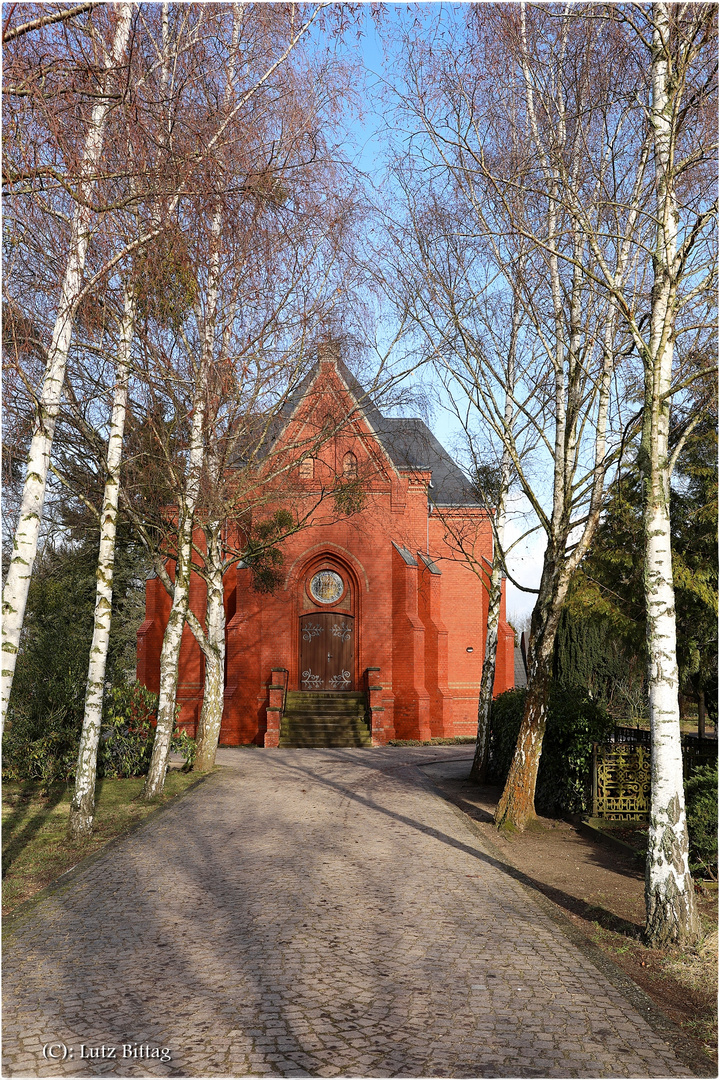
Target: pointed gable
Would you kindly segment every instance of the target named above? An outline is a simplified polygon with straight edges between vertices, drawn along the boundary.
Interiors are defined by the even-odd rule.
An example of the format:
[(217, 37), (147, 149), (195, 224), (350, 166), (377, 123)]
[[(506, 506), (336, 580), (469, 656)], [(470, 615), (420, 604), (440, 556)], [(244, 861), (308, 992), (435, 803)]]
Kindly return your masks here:
[(318, 359), (286, 403), (281, 421), (273, 434), (273, 442), (294, 423), (300, 421), (304, 413), (322, 412), (322, 401), (334, 398), (342, 406), (338, 421), (343, 417), (361, 439), (374, 436), (394, 472), (432, 472), (430, 499), (436, 506), (478, 506), (478, 500), (469, 481), (422, 419), (384, 417), (369, 392), (363, 387), (340, 357), (337, 342), (326, 342), (318, 348)]

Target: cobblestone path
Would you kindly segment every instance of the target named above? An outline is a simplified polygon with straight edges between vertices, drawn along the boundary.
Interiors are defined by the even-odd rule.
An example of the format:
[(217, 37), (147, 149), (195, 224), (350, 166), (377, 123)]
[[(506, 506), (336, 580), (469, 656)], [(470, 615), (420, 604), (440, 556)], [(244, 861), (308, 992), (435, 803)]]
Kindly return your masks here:
[[(222, 771), (115, 846), (16, 921), (7, 931), (4, 976), (4, 1075), (427, 1077), (681, 1077), (693, 1075), (623, 996), (483, 848), (470, 823), (432, 791), (414, 763), (438, 757), (437, 749), (221, 751)], [(158, 1059), (166, 1047), (172, 1060)]]

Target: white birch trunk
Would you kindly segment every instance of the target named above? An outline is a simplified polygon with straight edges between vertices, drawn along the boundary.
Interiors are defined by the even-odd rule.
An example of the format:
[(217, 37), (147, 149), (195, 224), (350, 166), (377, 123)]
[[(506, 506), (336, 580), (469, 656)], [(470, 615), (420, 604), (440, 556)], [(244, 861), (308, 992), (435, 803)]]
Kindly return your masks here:
[(206, 573), (207, 587), (206, 639), (203, 648), (205, 663), (204, 696), (197, 736), (197, 751), (194, 768), (198, 771), (207, 771), (214, 766), (221, 726), (224, 703), (225, 675), (225, 621), (221, 527), (216, 523), (206, 530), (207, 542)]
[(499, 554), (504, 541), (505, 519), (504, 490), (496, 510), (495, 549), (489, 587), (485, 653), (484, 658), (478, 707), (478, 726), (475, 752), (469, 778), (478, 783), (484, 783), (486, 778), (489, 728), (496, 668), (496, 660), (503, 577), (501, 561)]
[(106, 477), (103, 500), (93, 636), (90, 653), (83, 722), (77, 763), (74, 795), (71, 804), (69, 824), (72, 835), (77, 838), (92, 833), (98, 746), (102, 716), (105, 675), (111, 623), (114, 565), (121, 464), (126, 413), (131, 344), (134, 330), (136, 298), (131, 287), (125, 291), (123, 320), (120, 339), (117, 370), (107, 454)]
[(645, 393), (641, 458), (643, 477), (645, 552), (644, 577), (651, 731), (651, 805), (646, 874), (646, 941), (654, 946), (671, 942), (688, 943), (697, 939), (700, 931), (689, 864), (682, 767), (676, 644), (676, 629), (670, 534), (669, 396), (672, 375), (674, 312), (676, 291), (677, 209), (672, 172), (674, 101), (670, 89), (669, 57), (671, 49), (668, 4), (654, 3), (653, 14), (651, 119), (655, 145), (657, 228), (649, 347), (645, 359)]
[[(79, 197), (74, 209), (69, 252), (60, 292), (58, 311), (48, 352), (44, 382), (38, 405), (38, 414), (28, 456), (26, 475), (18, 522), (13, 540), (13, 550), (3, 594), (2, 672), (0, 691), (3, 717), (6, 712), (12, 685), (31, 576), (36, 555), (55, 425), (60, 404), (75, 314), (75, 306), (82, 287), (82, 279), (91, 229), (90, 201), (93, 185), (92, 177), (99, 167), (107, 119), (111, 104), (110, 98), (102, 96), (92, 111), (80, 172)], [(105, 60), (105, 77), (119, 65), (126, 51), (132, 18), (132, 4), (120, 4), (112, 48)]]
[[(152, 759), (142, 798), (150, 799), (162, 792), (175, 719), (179, 658), (182, 634), (188, 611), (194, 517), (200, 490), (200, 480), (204, 456), (204, 428), (208, 395), (207, 380), (214, 346), (220, 285), (220, 255), (219, 248), (223, 219), (222, 205), (218, 205), (214, 212), (210, 232), (210, 257), (206, 307), (202, 324), (202, 347), (195, 395), (188, 472), (184, 503), (184, 522), (180, 531), (175, 585), (170, 616), (163, 641), (160, 662), (160, 697)], [(234, 4), (231, 50), (224, 92), (225, 119), (210, 144), (216, 141), (232, 113), (230, 109), (234, 82), (242, 12), (242, 4)], [(224, 656), (220, 677), (224, 678)]]
[(196, 378), (188, 467), (178, 538), (178, 554), (172, 606), (160, 656), (160, 690), (155, 735), (151, 763), (142, 797), (148, 801), (162, 792), (175, 719), (179, 659), (182, 636), (188, 610), (192, 560), (192, 540), (195, 510), (198, 502), (205, 447), (204, 431), (207, 402), (207, 381), (214, 345), (220, 278), (219, 244), (222, 222), (222, 212), (219, 208), (214, 214), (210, 233), (211, 249), (206, 309), (202, 325), (202, 350)]
[(195, 509), (199, 487), (200, 470), (202, 466), (204, 408), (197, 402), (193, 417), (188, 480), (185, 498), (181, 507), (178, 535), (178, 546), (172, 604), (161, 650), (159, 695), (156, 726), (150, 767), (143, 791), (143, 798), (149, 800), (160, 794), (163, 788), (169, 751), (176, 718), (176, 700), (180, 649), (187, 614), (192, 563), (192, 537)]
[(486, 642), (478, 707), (478, 726), (475, 753), (469, 776), (475, 782), (482, 783), (486, 781), (489, 731), (496, 667), (497, 645), (501, 603), (503, 574), (502, 569), (506, 516), (506, 501), (509, 489), (512, 466), (510, 447), (513, 433), (516, 347), (522, 316), (520, 305), (515, 295), (507, 365), (503, 427), (505, 442), (502, 456), (500, 474), (500, 489), (496, 508), (493, 535), (493, 560), (488, 595), (488, 611), (486, 629)]

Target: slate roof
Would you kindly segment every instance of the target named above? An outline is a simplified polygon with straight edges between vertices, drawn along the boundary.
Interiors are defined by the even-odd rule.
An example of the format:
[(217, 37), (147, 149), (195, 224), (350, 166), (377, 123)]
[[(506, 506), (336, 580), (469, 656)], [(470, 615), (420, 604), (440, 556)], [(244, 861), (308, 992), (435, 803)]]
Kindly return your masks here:
[(527, 674), (523, 655), (520, 645), (514, 646), (514, 684), (515, 688), (521, 688), (527, 686)]
[(396, 466), (400, 469), (430, 469), (432, 473), (430, 496), (433, 503), (438, 506), (477, 505), (478, 501), (467, 479), (421, 418), (381, 418), (380, 426), (375, 429), (379, 439)]
[(468, 480), (421, 418), (394, 418), (384, 417), (366, 391), (353, 375), (342, 360), (337, 360), (338, 371), (359, 404), (366, 419), (377, 435), (386, 452), (398, 469), (430, 469), (432, 473), (431, 501), (437, 506), (466, 505), (477, 505), (477, 499)]

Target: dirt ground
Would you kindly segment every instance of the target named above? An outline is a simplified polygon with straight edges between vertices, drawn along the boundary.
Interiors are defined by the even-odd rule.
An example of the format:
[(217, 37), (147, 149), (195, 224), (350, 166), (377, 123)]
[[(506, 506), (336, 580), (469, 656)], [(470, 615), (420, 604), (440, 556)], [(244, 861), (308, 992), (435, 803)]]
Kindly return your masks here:
[(618, 965), (692, 1041), (696, 1049), (717, 1060), (717, 1012), (718, 906), (717, 891), (702, 889), (696, 894), (706, 937), (697, 949), (648, 949), (640, 941), (645, 915), (644, 890), (644, 864), (642, 859), (611, 844), (585, 834), (580, 827), (559, 819), (539, 818), (525, 832), (508, 837), (495, 830), (493, 816), (501, 790), (498, 786), (471, 784), (467, 778), (472, 757), (423, 766), (423, 771), (436, 787), (475, 822), (497, 854), (522, 873), (522, 880), (557, 905), (580, 931)]

